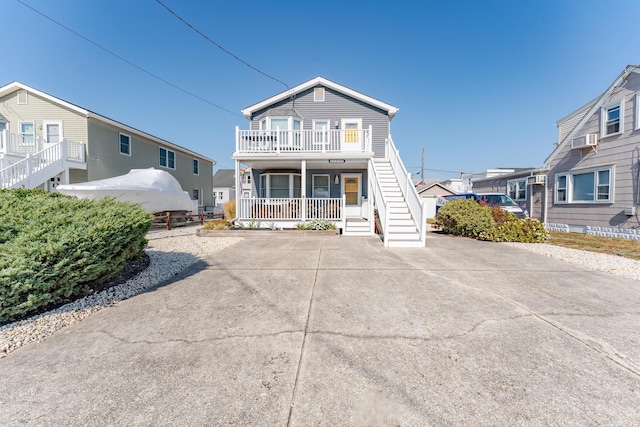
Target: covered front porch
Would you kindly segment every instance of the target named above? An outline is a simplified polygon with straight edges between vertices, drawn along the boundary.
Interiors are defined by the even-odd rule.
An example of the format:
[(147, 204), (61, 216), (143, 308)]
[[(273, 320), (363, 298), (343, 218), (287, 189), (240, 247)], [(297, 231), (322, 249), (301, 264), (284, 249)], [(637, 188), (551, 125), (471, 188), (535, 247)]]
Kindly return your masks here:
[[(333, 158), (297, 159), (236, 159), (236, 222), (252, 228), (295, 228), (313, 221), (325, 221), (330, 222), (343, 231), (350, 229), (349, 225), (357, 220), (360, 230), (368, 235), (373, 234), (373, 206), (369, 205), (368, 158), (358, 158), (340, 159)], [(249, 173), (240, 166), (248, 166)]]

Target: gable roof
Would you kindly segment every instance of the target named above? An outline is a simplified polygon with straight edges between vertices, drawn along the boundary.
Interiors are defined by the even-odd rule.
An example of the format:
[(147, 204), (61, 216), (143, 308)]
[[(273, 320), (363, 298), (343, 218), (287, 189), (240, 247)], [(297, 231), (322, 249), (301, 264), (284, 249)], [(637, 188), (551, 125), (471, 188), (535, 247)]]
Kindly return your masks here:
[(420, 194), (432, 188), (437, 187), (444, 191), (451, 192), (449, 193), (455, 194), (456, 192), (440, 182), (432, 182), (434, 183), (421, 185), (416, 186), (416, 191)]
[(398, 111), (398, 108), (386, 103), (324, 78), (319, 76), (278, 94), (243, 109), (242, 113), (247, 119), (251, 119), (253, 113), (259, 110), (281, 101), (287, 98), (319, 85), (326, 87), (364, 102), (386, 111), (391, 120)]
[[(545, 169), (549, 169), (549, 164), (571, 140), (575, 135), (593, 115), (607, 100), (613, 91), (624, 82), (631, 73), (636, 73), (640, 74), (640, 65), (628, 65), (622, 72), (604, 92), (594, 100), (580, 108), (583, 108), (591, 103), (593, 103), (582, 118), (557, 146), (549, 156), (545, 160), (544, 165)], [(570, 116), (567, 116), (556, 123), (560, 122)], [(573, 112), (580, 112), (580, 109)]]
[(216, 171), (213, 177), (213, 188), (235, 188), (235, 169), (220, 169)]
[(76, 105), (16, 81), (0, 87), (0, 97), (2, 97), (19, 90), (25, 90), (49, 101), (55, 104), (59, 105), (77, 113), (87, 118), (92, 118), (113, 126), (115, 126), (137, 135), (174, 149), (178, 150), (198, 158), (212, 162), (215, 166), (216, 161), (193, 151), (152, 135), (129, 126)]

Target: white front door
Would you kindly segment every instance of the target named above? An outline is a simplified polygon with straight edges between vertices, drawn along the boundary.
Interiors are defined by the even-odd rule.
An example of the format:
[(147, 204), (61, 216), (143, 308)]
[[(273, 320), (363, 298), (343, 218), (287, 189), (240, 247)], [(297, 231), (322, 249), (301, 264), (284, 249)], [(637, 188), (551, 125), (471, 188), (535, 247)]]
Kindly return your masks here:
[(62, 125), (62, 121), (43, 121), (43, 138), (44, 142), (43, 149), (51, 146), (61, 142), (63, 138)]
[(341, 174), (341, 193), (345, 200), (345, 217), (361, 217), (362, 193), (362, 174), (350, 174)]
[(362, 142), (362, 119), (341, 119), (341, 135), (342, 151), (363, 151)]

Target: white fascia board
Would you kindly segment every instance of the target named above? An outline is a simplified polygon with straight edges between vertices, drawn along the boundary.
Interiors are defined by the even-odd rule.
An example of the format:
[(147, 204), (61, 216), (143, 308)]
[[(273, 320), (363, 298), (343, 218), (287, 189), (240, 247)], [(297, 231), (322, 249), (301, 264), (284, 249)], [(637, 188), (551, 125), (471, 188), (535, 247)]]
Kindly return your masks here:
[(10, 93), (20, 90), (25, 90), (49, 101), (65, 107), (71, 110), (83, 115), (87, 115), (88, 111), (78, 106), (65, 101), (26, 85), (16, 81), (11, 83), (0, 88), (0, 97), (4, 96)]
[(249, 106), (242, 110), (242, 114), (249, 120), (254, 112), (269, 106), (301, 92), (316, 86), (319, 84), (337, 91), (386, 111), (391, 120), (399, 110), (398, 108), (339, 84), (319, 76), (285, 91), (264, 100), (256, 104)]
[(572, 130), (544, 161), (544, 168), (548, 170), (550, 161), (553, 160), (562, 149), (566, 145), (571, 141), (578, 131), (583, 128), (584, 124), (596, 113), (609, 97), (615, 88), (619, 86), (628, 76), (632, 72), (638, 72), (638, 66), (634, 65), (628, 65), (623, 71), (609, 87), (609, 88), (602, 93), (576, 126)]
[(1, 97), (18, 90), (25, 90), (47, 100), (76, 112), (88, 118), (90, 117), (135, 134), (167, 146), (174, 149), (206, 161), (211, 161), (215, 166), (216, 162), (214, 160), (202, 155), (164, 140), (103, 116), (80, 107), (36, 89), (16, 81), (15, 81), (0, 88), (0, 97)]
[(88, 111), (87, 117), (95, 119), (126, 131), (130, 133), (133, 133), (167, 147), (187, 154), (197, 158), (211, 162), (215, 165), (216, 161), (200, 154), (160, 138), (134, 128), (114, 120), (90, 111)]

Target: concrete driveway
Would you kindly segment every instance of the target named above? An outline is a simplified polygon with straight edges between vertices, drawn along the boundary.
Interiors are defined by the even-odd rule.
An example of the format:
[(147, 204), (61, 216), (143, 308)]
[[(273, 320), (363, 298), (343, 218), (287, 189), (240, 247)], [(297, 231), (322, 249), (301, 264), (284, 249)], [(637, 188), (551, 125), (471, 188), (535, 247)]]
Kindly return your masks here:
[(384, 249), (377, 238), (262, 238), (245, 240), (194, 267), (171, 282), (99, 312), (80, 323), (63, 329), (44, 341), (18, 349), (0, 361), (0, 425), (260, 425), (269, 426), (344, 425), (577, 425), (637, 425), (640, 418), (640, 282), (588, 270), (503, 245), (433, 234), (423, 249)]

